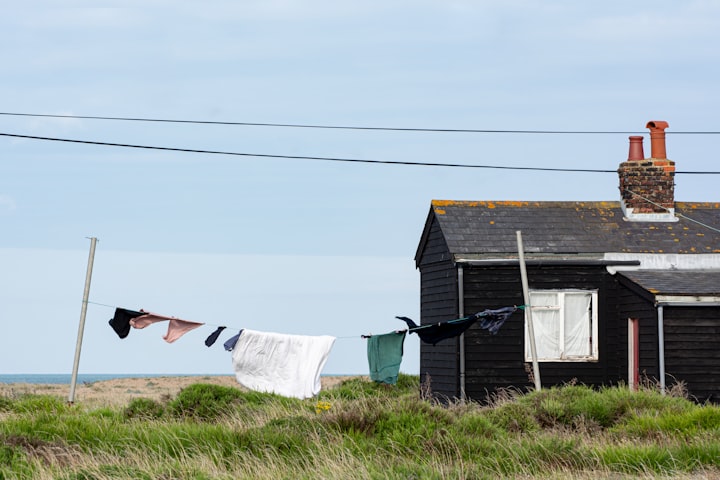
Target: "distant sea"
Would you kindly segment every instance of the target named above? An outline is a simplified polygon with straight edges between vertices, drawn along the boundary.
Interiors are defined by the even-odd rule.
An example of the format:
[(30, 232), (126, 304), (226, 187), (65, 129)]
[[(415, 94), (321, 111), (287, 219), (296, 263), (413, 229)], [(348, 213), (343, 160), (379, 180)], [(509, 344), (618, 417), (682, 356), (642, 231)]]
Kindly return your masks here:
[[(0, 382), (5, 384), (12, 383), (49, 384), (70, 384), (71, 380), (71, 374), (0, 374)], [(227, 376), (234, 376), (233, 372), (225, 374), (82, 374), (78, 374), (77, 381), (78, 384), (121, 378), (138, 378), (161, 377), (190, 377)], [(321, 377), (345, 376), (345, 374), (322, 374)], [(354, 374), (346, 374), (350, 376)]]
[[(43, 384), (70, 384), (71, 380), (71, 374), (0, 374), (0, 383), (20, 383)], [(159, 377), (177, 377), (196, 376), (200, 377), (213, 376), (227, 376), (220, 374), (78, 374), (77, 383), (82, 384), (83, 382), (90, 383), (98, 381), (120, 378), (136, 378)], [(232, 376), (233, 372), (226, 375)]]

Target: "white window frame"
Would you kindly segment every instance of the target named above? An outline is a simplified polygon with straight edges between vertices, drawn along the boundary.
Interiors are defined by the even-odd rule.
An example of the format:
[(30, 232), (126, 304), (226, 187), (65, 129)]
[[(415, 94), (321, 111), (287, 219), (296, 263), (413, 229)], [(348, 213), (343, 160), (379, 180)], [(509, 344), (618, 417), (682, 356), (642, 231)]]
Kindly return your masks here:
[[(589, 362), (598, 361), (599, 357), (598, 338), (598, 290), (564, 289), (562, 290), (530, 290), (530, 303), (533, 305), (533, 295), (557, 295), (556, 306), (531, 306), (534, 313), (542, 310), (555, 310), (559, 313), (558, 324), (559, 334), (557, 340), (560, 353), (559, 357), (542, 357), (538, 355), (538, 362)], [(589, 335), (589, 355), (565, 355), (564, 348), (566, 339), (565, 330), (565, 299), (566, 295), (576, 295), (581, 294), (590, 296)], [(525, 309), (525, 361), (532, 362), (527, 319), (529, 310)], [(538, 317), (533, 315), (533, 323), (536, 336), (536, 346), (541, 341), (538, 337)]]

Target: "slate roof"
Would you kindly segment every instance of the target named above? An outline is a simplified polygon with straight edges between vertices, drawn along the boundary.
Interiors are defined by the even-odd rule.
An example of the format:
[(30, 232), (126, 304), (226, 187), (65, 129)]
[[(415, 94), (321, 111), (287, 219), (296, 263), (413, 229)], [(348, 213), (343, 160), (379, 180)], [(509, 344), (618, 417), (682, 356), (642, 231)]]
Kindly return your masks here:
[(522, 231), (523, 243), (526, 254), (532, 255), (553, 254), (594, 254), (599, 256), (606, 252), (625, 253), (670, 253), (683, 254), (720, 253), (720, 233), (697, 223), (698, 222), (720, 229), (720, 203), (702, 203), (676, 202), (675, 211), (680, 217), (678, 222), (647, 222), (629, 221), (624, 218), (619, 202), (450, 201), (446, 200), (433, 200), (416, 256), (416, 263), (420, 259), (434, 221), (438, 224), (451, 254), (457, 257), (477, 255), (487, 258), (517, 255), (516, 230)]
[(656, 295), (701, 296), (720, 296), (720, 271), (714, 270), (636, 270), (632, 271), (621, 271), (617, 274), (629, 280), (651, 294)]

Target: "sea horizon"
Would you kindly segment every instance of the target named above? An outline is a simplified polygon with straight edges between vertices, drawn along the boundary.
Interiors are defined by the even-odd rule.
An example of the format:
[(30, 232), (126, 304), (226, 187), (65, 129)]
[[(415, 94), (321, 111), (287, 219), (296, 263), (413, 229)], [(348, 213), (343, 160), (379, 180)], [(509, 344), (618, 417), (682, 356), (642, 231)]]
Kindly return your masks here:
[[(167, 377), (205, 377), (228, 376), (234, 376), (234, 373), (145, 373), (105, 374), (79, 373), (77, 377), (77, 383), (90, 383), (101, 381), (123, 378), (144, 378)], [(33, 384), (69, 384), (72, 379), (72, 374), (68, 373), (52, 374), (0, 374), (0, 384), (26, 383)], [(347, 376), (342, 374), (323, 374), (320, 376)]]

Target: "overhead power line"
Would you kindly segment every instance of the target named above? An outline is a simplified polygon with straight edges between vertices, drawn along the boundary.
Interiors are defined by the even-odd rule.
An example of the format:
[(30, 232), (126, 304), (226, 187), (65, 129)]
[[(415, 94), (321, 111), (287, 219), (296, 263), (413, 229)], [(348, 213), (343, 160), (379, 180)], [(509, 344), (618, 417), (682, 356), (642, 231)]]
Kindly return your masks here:
[(462, 164), (452, 163), (399, 161), (343, 158), (335, 157), (304, 156), (237, 152), (196, 149), (116, 143), (73, 139), (35, 136), (5, 133), (0, 133), (0, 136), (37, 140), (104, 146), (177, 152), (235, 156), (268, 158), (324, 161), (358, 163), (442, 167), (499, 169), (512, 170), (545, 171), (599, 173), (615, 173), (615, 170), (585, 169), (546, 168), (540, 167), (519, 167), (488, 165)]
[[(506, 166), (450, 163), (436, 162), (420, 162), (364, 159), (350, 158), (288, 155), (252, 153), (181, 148), (175, 147), (154, 146), (72, 139), (4, 133), (0, 133), (0, 136), (36, 140), (90, 145), (177, 152), (234, 156), (268, 158), (305, 160), (358, 163), (417, 166), (465, 168), (494, 169), (530, 171), (568, 172), (583, 173), (617, 173), (617, 170), (563, 168)], [(694, 172), (675, 172), (687, 174), (720, 174), (720, 172)]]
[[(507, 130), (501, 129), (450, 129), (428, 128), (383, 127), (361, 126), (306, 124), (272, 123), (219, 121), (167, 119), (129, 117), (94, 116), (47, 114), (0, 112), (1, 116), (36, 117), (95, 120), (118, 121), (190, 124), (269, 127), (317, 129), (359, 130), (376, 131), (421, 132), (444, 133), (474, 133), (497, 134), (622, 134), (637, 135), (644, 134), (648, 132), (626, 131), (597, 131), (581, 130), (577, 131), (565, 130), (525, 130), (511, 129)], [(719, 135), (720, 131), (674, 131), (665, 133), (670, 134)]]

